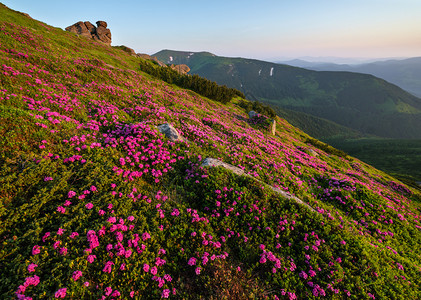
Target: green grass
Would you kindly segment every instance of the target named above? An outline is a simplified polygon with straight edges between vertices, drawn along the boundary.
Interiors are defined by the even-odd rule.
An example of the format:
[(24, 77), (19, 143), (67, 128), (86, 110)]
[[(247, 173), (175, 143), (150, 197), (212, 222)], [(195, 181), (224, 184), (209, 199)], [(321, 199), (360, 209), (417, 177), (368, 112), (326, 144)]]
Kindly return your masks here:
[(407, 140), (385, 139), (374, 139), (366, 138), (364, 139), (349, 139), (351, 140), (326, 139), (325, 141), (337, 148), (341, 149), (349, 154), (362, 160), (386, 172), (395, 174), (402, 177), (408, 176), (415, 181), (421, 181), (421, 140)]

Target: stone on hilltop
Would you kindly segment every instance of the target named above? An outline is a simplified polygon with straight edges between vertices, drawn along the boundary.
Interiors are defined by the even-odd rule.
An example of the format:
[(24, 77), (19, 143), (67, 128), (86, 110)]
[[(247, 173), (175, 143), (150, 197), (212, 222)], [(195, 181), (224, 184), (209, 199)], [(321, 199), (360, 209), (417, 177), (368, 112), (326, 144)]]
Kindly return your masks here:
[(92, 35), (90, 31), (87, 27), (84, 22), (80, 21), (70, 26), (65, 29), (67, 31), (72, 32), (78, 35), (91, 38)]
[(84, 22), (84, 23), (87, 28), (91, 34), (94, 34), (96, 32), (96, 28), (91, 22), (87, 21)]
[(97, 40), (107, 44), (111, 44), (111, 33), (110, 29), (107, 28), (107, 23), (104, 21), (97, 21), (96, 23), (98, 27), (96, 29), (96, 34), (93, 36), (94, 40)]
[(107, 22), (103, 21), (97, 21), (96, 23), (98, 27), (102, 27), (107, 28)]
[(82, 36), (110, 45), (111, 43), (111, 31), (107, 27), (107, 23), (104, 21), (97, 21), (96, 23), (98, 27), (96, 27), (88, 21), (84, 22), (80, 21), (64, 29), (67, 31), (72, 32), (80, 36)]

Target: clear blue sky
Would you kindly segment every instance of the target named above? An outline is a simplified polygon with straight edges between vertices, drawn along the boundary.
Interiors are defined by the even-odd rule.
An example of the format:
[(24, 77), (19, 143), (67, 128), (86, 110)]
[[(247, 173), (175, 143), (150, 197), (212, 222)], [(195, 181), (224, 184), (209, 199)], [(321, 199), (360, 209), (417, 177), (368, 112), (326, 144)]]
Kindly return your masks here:
[(152, 54), (163, 49), (194, 51), (209, 51), (221, 56), (237, 56), (262, 59), (289, 58), (308, 56), (362, 57), (371, 58), (421, 56), (421, 0), (223, 0), (150, 0), (146, 1), (110, 0), (95, 1), (91, 0), (0, 0), (4, 4), (13, 9), (28, 13), (34, 18), (56, 27), (64, 28), (78, 21), (106, 21), (112, 33), (112, 45), (126, 45), (138, 52)]

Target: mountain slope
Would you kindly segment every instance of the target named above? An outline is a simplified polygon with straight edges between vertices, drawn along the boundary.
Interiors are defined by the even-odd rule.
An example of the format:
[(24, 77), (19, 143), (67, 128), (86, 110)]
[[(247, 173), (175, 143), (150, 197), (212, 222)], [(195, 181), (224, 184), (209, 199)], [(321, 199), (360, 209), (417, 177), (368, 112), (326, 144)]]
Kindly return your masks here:
[(174, 63), (185, 63), (191, 68), (191, 72), (242, 91), (248, 98), (261, 101), (279, 107), (306, 113), (326, 119), (361, 132), (382, 137), (405, 138), (421, 138), (421, 100), (397, 87), (383, 80), (370, 75), (346, 72), (319, 72), (283, 65), (249, 59), (220, 57), (207, 53), (193, 53), (164, 50), (154, 55), (166, 63), (171, 58)]
[[(308, 144), (309, 137), (280, 118), (276, 119), (276, 136), (267, 132), (268, 120), (263, 116), (251, 120), (235, 99), (225, 105), (165, 83), (139, 71), (140, 59), (121, 51), (30, 19), (0, 4), (0, 264), (1, 268), (0, 293), (2, 299), (161, 299), (315, 299), (323, 296), (330, 299), (360, 299), (381, 298), (416, 299), (421, 298), (419, 268), (421, 263), (420, 194), (372, 167), (345, 155), (338, 157), (334, 149), (313, 140)], [(220, 167), (210, 168), (201, 165), (206, 157), (218, 158), (243, 170), (243, 176)], [(173, 142), (155, 127), (166, 123), (173, 125), (184, 139)], [(316, 210), (312, 211), (279, 191), (288, 191)]]
[(360, 64), (353, 65), (326, 63), (310, 63), (303, 61), (296, 61), (284, 62), (287, 64), (302, 67), (313, 70), (320, 71), (346, 71), (370, 74), (388, 81), (421, 98), (421, 57), (415, 57), (401, 60), (391, 60)]

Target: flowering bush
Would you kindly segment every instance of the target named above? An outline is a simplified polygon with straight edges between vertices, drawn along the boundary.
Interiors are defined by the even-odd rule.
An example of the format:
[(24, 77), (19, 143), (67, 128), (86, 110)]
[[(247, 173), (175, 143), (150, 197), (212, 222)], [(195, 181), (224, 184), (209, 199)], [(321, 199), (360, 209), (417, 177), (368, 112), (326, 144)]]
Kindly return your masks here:
[[(419, 193), (365, 164), (307, 140), (304, 134), (277, 117), (277, 136), (269, 135), (263, 128), (269, 124), (265, 117), (249, 123), (242, 109), (233, 104), (222, 105), (150, 77), (139, 70), (139, 60), (111, 47), (106, 47), (88, 39), (82, 39), (19, 14), (0, 5), (0, 133), (0, 233), (1, 297), (7, 299), (149, 299), (172, 298), (176, 299), (223, 298), (311, 299), (323, 297), (330, 299), (420, 299), (421, 234)], [(245, 175), (239, 176), (222, 168), (207, 168), (200, 166), (206, 157), (218, 158), (243, 170)], [(171, 142), (155, 126), (170, 122), (185, 139), (181, 142)], [(283, 196), (278, 191), (283, 191), (301, 199), (317, 212)], [(318, 156), (308, 155), (312, 149)]]

